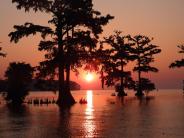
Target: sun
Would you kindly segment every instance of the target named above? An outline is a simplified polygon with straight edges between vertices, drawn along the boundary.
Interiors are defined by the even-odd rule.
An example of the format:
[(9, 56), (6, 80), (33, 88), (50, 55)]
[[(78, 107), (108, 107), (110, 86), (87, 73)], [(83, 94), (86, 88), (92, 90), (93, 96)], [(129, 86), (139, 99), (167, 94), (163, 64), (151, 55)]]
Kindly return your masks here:
[(94, 77), (91, 73), (87, 73), (87, 75), (85, 77), (86, 81), (91, 82), (94, 78)]

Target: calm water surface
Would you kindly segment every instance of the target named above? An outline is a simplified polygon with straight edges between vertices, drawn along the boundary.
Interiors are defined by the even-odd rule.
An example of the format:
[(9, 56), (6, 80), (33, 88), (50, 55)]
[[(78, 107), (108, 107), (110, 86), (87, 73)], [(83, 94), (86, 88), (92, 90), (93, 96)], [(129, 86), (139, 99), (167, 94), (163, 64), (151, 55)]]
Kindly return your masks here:
[[(76, 100), (79, 101), (82, 97), (87, 99), (88, 103), (82, 105), (78, 103), (73, 106), (69, 109), (59, 109), (57, 105), (45, 105), (41, 106), (25, 105), (19, 108), (12, 107), (5, 105), (1, 102), (0, 107), (0, 138), (45, 138), (90, 137), (125, 138), (184, 138), (184, 97), (181, 90), (161, 90), (152, 94), (149, 98), (137, 99), (132, 92), (129, 92), (127, 97), (121, 99), (111, 96), (112, 91), (76, 91), (72, 93)], [(51, 97), (56, 97), (55, 93), (49, 92), (43, 93), (31, 93), (28, 98), (37, 97), (44, 98)]]

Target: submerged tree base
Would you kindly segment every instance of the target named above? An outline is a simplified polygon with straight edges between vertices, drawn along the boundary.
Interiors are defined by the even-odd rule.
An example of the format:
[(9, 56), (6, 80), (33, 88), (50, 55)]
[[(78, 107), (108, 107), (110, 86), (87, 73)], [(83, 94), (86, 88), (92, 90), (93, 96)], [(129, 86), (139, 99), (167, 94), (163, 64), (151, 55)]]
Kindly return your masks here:
[(126, 95), (128, 94), (123, 91), (120, 92), (119, 91), (117, 96), (121, 97), (126, 96), (128, 96)]
[(60, 95), (57, 101), (57, 104), (61, 107), (69, 107), (75, 104), (76, 102), (72, 95), (71, 94), (70, 90), (69, 92), (67, 92), (63, 93), (65, 94), (61, 93), (61, 97)]
[(144, 94), (141, 90), (141, 92), (139, 91), (135, 93), (135, 96), (140, 97), (144, 96)]

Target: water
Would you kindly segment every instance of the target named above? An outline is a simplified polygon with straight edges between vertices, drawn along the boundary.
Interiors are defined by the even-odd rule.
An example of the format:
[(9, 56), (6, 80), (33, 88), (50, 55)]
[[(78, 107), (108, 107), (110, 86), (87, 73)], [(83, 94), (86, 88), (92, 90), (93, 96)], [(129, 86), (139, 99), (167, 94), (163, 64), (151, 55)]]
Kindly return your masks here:
[[(87, 99), (88, 103), (82, 105), (78, 103), (73, 106), (69, 109), (59, 109), (57, 105), (43, 105), (41, 106), (25, 105), (19, 108), (7, 106), (2, 103), (0, 105), (0, 138), (47, 138), (88, 137), (131, 138), (184, 138), (184, 97), (181, 90), (161, 90), (156, 92), (146, 99), (141, 100), (134, 97), (134, 93), (130, 92), (128, 93), (128, 97), (121, 99), (111, 96), (112, 91), (77, 91), (72, 93), (76, 100), (79, 101), (82, 97)], [(56, 97), (55, 93), (49, 92), (43, 93), (31, 93), (29, 97), (40, 97), (44, 98), (51, 97)]]

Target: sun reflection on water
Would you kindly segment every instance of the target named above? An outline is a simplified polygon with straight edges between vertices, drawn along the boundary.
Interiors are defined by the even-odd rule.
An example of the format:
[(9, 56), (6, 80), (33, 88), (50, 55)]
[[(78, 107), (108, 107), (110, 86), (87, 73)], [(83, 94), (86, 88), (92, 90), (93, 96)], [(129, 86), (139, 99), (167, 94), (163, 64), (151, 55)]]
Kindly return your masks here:
[(93, 91), (92, 90), (88, 90), (87, 93), (86, 97), (87, 99), (87, 108), (90, 109), (93, 107)]
[(93, 111), (94, 113), (93, 102), (93, 92), (92, 90), (88, 90), (86, 94), (87, 104), (85, 112), (85, 119), (84, 123), (85, 135), (87, 137), (94, 137), (96, 133), (95, 134), (96, 130), (96, 126), (94, 120), (94, 115)]

